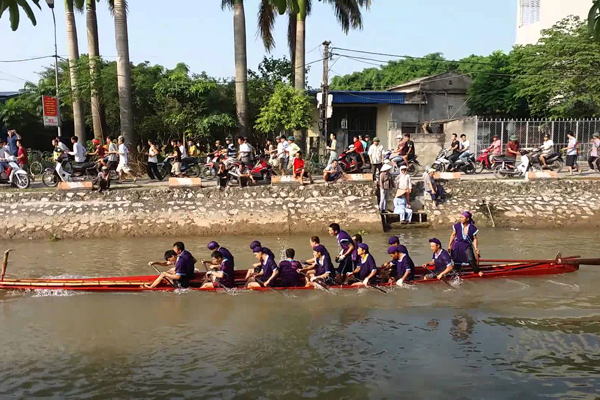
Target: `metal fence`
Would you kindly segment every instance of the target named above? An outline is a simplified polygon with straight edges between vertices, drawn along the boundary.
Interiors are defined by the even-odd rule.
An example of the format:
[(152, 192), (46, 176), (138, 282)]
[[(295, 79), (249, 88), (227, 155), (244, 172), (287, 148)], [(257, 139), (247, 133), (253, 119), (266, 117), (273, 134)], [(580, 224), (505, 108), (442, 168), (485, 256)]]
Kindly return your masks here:
[(568, 142), (567, 132), (572, 131), (575, 135), (580, 146), (579, 160), (587, 160), (590, 148), (590, 141), (593, 134), (600, 131), (600, 119), (556, 120), (533, 119), (523, 120), (484, 119), (477, 117), (475, 122), (476, 126), (476, 141), (475, 145), (478, 155), (484, 149), (490, 146), (494, 135), (498, 135), (502, 143), (502, 150), (504, 154), (506, 144), (511, 136), (516, 135), (522, 148), (531, 148), (541, 146), (545, 134), (549, 134), (555, 145), (556, 152), (566, 147)]

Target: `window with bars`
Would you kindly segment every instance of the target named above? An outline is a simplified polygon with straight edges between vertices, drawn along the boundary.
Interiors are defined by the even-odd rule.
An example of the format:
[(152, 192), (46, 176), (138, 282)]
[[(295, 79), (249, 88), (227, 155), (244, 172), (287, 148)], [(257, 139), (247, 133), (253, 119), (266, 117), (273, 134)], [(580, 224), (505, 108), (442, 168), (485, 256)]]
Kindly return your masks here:
[(524, 26), (532, 24), (537, 22), (540, 20), (541, 0), (520, 0), (520, 26)]

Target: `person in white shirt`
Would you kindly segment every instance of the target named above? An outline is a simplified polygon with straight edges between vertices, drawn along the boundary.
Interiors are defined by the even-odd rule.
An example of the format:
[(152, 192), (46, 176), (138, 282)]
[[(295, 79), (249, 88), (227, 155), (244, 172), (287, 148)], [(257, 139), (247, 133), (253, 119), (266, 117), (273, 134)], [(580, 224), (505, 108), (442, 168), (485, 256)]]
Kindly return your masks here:
[(543, 167), (547, 167), (546, 160), (546, 158), (550, 157), (554, 152), (554, 142), (550, 139), (549, 135), (545, 135), (543, 144), (541, 147), (542, 152), (540, 156), (539, 155), (540, 163), (541, 161)]
[(57, 141), (57, 147), (60, 148), (63, 152), (64, 153), (68, 153), (69, 151), (69, 149), (66, 144), (61, 141), (59, 136), (54, 139)]
[(118, 150), (115, 152), (108, 151), (108, 155), (115, 154), (119, 157), (119, 162), (116, 170), (119, 174), (119, 183), (123, 183), (125, 175), (129, 175), (132, 177), (133, 183), (136, 183), (137, 179), (133, 174), (128, 164), (128, 149), (124, 142), (124, 137), (119, 135), (118, 142)]
[(1, 173), (8, 168), (9, 164), (8, 163), (8, 159), (11, 155), (8, 148), (6, 139), (0, 138), (0, 173)]
[(178, 140), (177, 143), (181, 152), (181, 154), (182, 160), (188, 157), (187, 151), (185, 145), (181, 140)]
[(368, 154), (370, 160), (372, 173), (373, 175), (373, 180), (376, 181), (376, 177), (380, 170), (383, 164), (383, 153), (384, 149), (380, 142), (379, 138), (375, 137), (371, 146), (369, 147)]
[(412, 184), (410, 175), (408, 174), (407, 167), (403, 164), (400, 168), (400, 174), (396, 178), (396, 186), (398, 190), (405, 190), (406, 192), (407, 199), (409, 199), (410, 194), (412, 191)]
[(289, 144), (283, 136), (278, 138), (277, 155), (279, 162), (280, 173), (283, 175), (288, 164), (289, 160)]
[(331, 144), (327, 147), (327, 151), (328, 149), (330, 153), (329, 159), (327, 165), (331, 165), (335, 159), (336, 161), (338, 156), (337, 151), (337, 143), (336, 136), (333, 132), (330, 135)]
[(241, 162), (247, 165), (253, 164), (252, 163), (252, 148), (246, 141), (244, 137), (240, 136), (239, 138), (238, 136), (239, 151), (238, 158)]
[(580, 174), (581, 172), (577, 164), (578, 150), (578, 143), (576, 137), (572, 131), (568, 131), (567, 134), (568, 139), (569, 139), (567, 147), (562, 149), (562, 150), (567, 152), (566, 163), (569, 169), (569, 172), (572, 177), (574, 169)]
[(465, 134), (461, 134), (460, 139), (461, 137), (460, 152), (459, 160), (466, 163), (468, 159), (468, 158), (471, 154), (470, 149), (470, 143), (467, 139), (466, 135)]
[(72, 152), (68, 152), (68, 154), (74, 156), (75, 162), (81, 164), (81, 163), (85, 163), (86, 161), (87, 152), (84, 146), (79, 143), (78, 140), (79, 140), (77, 136), (72, 136), (71, 141), (73, 145), (73, 150)]

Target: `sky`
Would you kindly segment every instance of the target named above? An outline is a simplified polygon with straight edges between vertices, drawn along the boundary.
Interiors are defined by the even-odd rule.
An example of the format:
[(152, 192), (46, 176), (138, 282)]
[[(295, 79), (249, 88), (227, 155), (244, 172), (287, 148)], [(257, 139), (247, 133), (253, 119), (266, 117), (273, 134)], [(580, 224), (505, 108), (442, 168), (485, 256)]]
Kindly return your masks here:
[[(472, 54), (487, 55), (496, 50), (510, 51), (515, 41), (517, 4), (515, 0), (482, 1), (478, 0), (423, 0), (410, 2), (401, 0), (373, 0), (371, 9), (365, 13), (363, 30), (351, 31), (347, 36), (341, 31), (330, 5), (314, 1), (313, 13), (307, 18), (306, 63), (322, 59), (320, 44), (327, 39), (334, 47), (346, 48), (392, 54), (419, 56), (434, 52), (442, 52), (447, 59), (458, 59)], [(167, 2), (156, 0), (129, 0), (129, 25), (130, 55), (133, 63), (149, 62), (171, 68), (181, 61), (197, 73), (204, 71), (210, 76), (229, 77), (234, 76), (233, 29), (233, 13), (220, 8), (221, 0), (190, 0), (177, 3), (186, 3), (186, 8), (166, 6)], [(39, 23), (34, 27), (22, 12), (19, 29), (14, 33), (10, 30), (7, 12), (0, 22), (0, 91), (21, 90), (25, 81), (38, 81), (37, 72), (53, 62), (52, 58), (25, 62), (9, 63), (4, 61), (54, 55), (53, 23), (50, 11), (44, 3), (41, 10), (35, 11)], [(256, 33), (258, 0), (246, 0), (248, 68), (255, 69), (267, 53)], [(104, 1), (98, 4), (98, 17), (101, 56), (109, 60), (115, 60), (114, 24)], [(276, 57), (288, 56), (287, 43), (287, 17), (279, 17), (275, 30), (276, 47), (271, 54)], [(331, 65), (332, 76), (346, 74), (373, 66), (346, 58), (334, 59), (335, 64)], [(58, 54), (67, 58), (65, 21), (63, 1), (57, 0)], [(85, 14), (77, 14), (77, 23), (80, 53), (87, 53)], [(309, 74), (309, 86), (320, 87), (322, 69), (320, 63), (314, 63)], [(384, 60), (390, 57), (372, 57)]]

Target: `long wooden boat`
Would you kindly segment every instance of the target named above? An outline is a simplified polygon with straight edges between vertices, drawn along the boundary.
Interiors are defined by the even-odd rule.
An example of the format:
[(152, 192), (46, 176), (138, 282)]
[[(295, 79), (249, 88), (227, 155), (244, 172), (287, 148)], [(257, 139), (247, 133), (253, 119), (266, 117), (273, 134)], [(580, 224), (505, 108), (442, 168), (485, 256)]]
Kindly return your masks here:
[[(175, 291), (166, 281), (151, 290), (142, 286), (151, 283), (157, 278), (157, 275), (72, 279), (0, 279), (0, 290), (57, 290), (99, 292), (139, 292), (162, 291)], [(464, 280), (475, 281), (483, 279), (489, 279), (563, 274), (577, 271), (582, 264), (600, 265), (600, 259), (593, 259), (583, 260), (578, 257), (558, 258), (551, 260), (486, 260), (486, 263), (479, 266), (484, 273), (483, 278), (464, 268), (459, 279)], [(314, 287), (270, 288), (249, 289), (245, 288), (245, 278), (247, 270), (238, 270), (235, 274), (236, 290), (270, 291), (275, 290), (314, 290)], [(215, 288), (205, 289), (200, 288), (204, 282), (205, 272), (195, 274), (194, 278), (190, 283), (190, 290), (196, 291), (219, 292), (232, 289)], [(430, 284), (439, 284), (438, 279), (428, 280), (422, 278), (429, 272), (421, 267), (417, 267), (415, 277), (414, 285)], [(356, 289), (361, 288), (354, 286), (330, 286), (329, 289)], [(388, 287), (394, 284), (382, 283), (378, 287)]]

